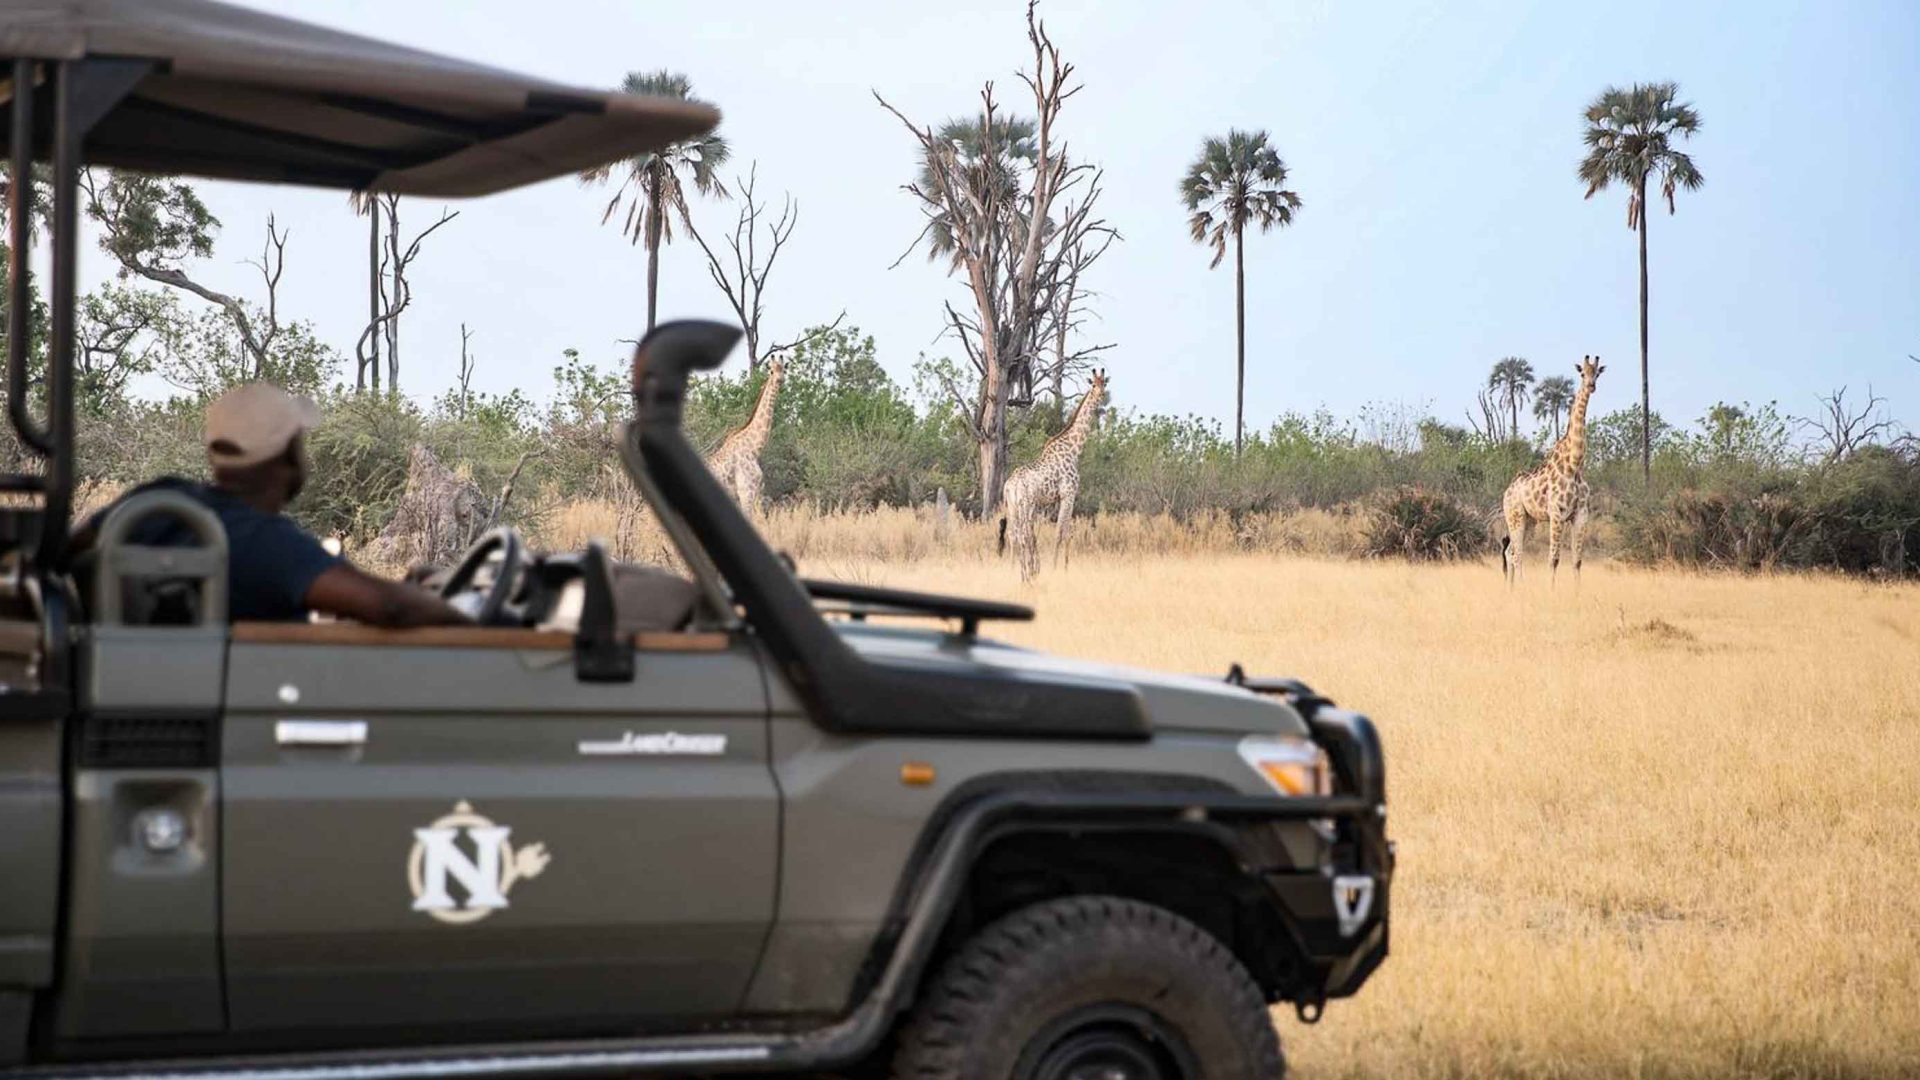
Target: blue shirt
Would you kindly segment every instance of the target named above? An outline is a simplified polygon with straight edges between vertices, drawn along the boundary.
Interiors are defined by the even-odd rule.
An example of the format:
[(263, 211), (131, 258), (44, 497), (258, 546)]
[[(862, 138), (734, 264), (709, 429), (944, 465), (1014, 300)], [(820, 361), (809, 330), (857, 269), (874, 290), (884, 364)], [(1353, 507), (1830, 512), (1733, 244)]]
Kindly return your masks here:
[[(221, 520), (228, 541), (229, 613), (232, 621), (305, 621), (309, 615), (305, 597), (318, 576), (342, 560), (324, 549), (318, 540), (284, 515), (263, 513), (233, 495), (203, 484), (170, 477), (148, 483), (123, 496), (156, 489), (179, 491), (206, 506)], [(152, 515), (137, 525), (127, 539), (132, 543), (155, 546), (195, 546), (196, 538), (184, 524), (169, 516)], [(92, 519), (89, 527), (97, 527), (106, 510)]]

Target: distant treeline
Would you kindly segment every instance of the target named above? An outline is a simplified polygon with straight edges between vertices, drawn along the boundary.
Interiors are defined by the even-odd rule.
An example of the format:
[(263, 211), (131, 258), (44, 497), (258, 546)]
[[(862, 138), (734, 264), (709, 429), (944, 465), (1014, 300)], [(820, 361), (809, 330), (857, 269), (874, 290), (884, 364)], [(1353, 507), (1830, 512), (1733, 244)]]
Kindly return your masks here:
[[(1790, 419), (1772, 405), (1719, 405), (1691, 426), (1672, 425), (1655, 415), (1652, 484), (1639, 476), (1639, 409), (1598, 414), (1589, 427), (1588, 473), (1598, 514), (1611, 518), (1618, 554), (1630, 558), (1749, 569), (1806, 566), (1903, 575), (1920, 536), (1920, 455), (1913, 440), (1882, 429), (1855, 446), (1836, 441), (1817, 421)], [(1289, 413), (1250, 435), (1240, 458), (1217, 421), (1145, 413), (1125, 407), (1125, 383), (1116, 383), (1116, 400), (1085, 449), (1080, 510), (1164, 514), (1180, 520), (1322, 507), (1411, 519), (1383, 548), (1433, 556), (1472, 555), (1497, 538), (1496, 507), (1508, 481), (1540, 458), (1550, 432), (1531, 440), (1499, 439), (1399, 407), (1370, 408), (1354, 419)], [(404, 488), (410, 449), (421, 442), (491, 493), (521, 471), (505, 519), (531, 525), (575, 499), (620, 497), (624, 484), (610, 442), (629, 409), (622, 370), (596, 367), (570, 351), (541, 395), (449, 392), (426, 406), (401, 397), (339, 391), (323, 395), (325, 419), (313, 438), (315, 482), (295, 509), (314, 528), (366, 539), (383, 527)], [(977, 504), (975, 446), (946, 389), (959, 374), (936, 360), (917, 365), (913, 387), (901, 386), (878, 361), (874, 341), (850, 328), (819, 335), (786, 357), (787, 375), (764, 463), (768, 499), (828, 511), (925, 504), (942, 488), (963, 512)], [(187, 396), (162, 403), (121, 398), (103, 404), (83, 425), (83, 462), (88, 480), (116, 486), (166, 472), (199, 474), (200, 400)], [(696, 442), (710, 446), (750, 412), (761, 375), (743, 373), (698, 381), (687, 420)], [(1013, 461), (1029, 460), (1074, 404), (1042, 399), (1015, 415)], [(1407, 535), (1435, 519), (1449, 523), (1433, 550)]]

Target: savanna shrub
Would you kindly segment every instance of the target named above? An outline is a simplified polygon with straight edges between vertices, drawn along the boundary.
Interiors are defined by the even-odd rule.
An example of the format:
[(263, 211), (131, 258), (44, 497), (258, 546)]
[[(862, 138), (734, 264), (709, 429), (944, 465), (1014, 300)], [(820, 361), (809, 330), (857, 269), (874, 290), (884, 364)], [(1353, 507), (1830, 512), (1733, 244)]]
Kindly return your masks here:
[(1397, 488), (1374, 497), (1368, 508), (1368, 519), (1363, 534), (1362, 553), (1370, 557), (1399, 557), (1414, 561), (1447, 560), (1474, 557), (1487, 547), (1489, 532), (1485, 518), (1468, 506), (1444, 494), (1412, 486)]

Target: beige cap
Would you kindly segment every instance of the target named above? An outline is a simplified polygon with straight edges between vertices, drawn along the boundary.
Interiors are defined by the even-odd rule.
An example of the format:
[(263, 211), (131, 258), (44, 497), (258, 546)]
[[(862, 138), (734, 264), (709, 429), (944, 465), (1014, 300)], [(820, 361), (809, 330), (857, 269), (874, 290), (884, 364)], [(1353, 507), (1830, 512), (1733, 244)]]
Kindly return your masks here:
[(250, 382), (232, 388), (210, 403), (205, 410), (205, 443), (212, 466), (246, 466), (266, 461), (284, 452), (295, 437), (313, 428), (320, 416), (314, 403), (267, 382)]

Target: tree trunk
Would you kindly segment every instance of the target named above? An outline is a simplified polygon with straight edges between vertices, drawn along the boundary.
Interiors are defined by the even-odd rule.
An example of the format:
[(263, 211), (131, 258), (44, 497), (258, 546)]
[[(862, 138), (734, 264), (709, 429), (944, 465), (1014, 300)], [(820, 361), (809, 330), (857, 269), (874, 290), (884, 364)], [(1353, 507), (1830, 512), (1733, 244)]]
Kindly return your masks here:
[(983, 379), (980, 410), (977, 419), (982, 436), (978, 443), (978, 472), (980, 483), (980, 506), (983, 519), (991, 515), (999, 506), (1006, 473), (1008, 451), (1006, 430), (1008, 382), (996, 351), (986, 366), (988, 372)]
[(1234, 234), (1236, 262), (1236, 336), (1237, 342), (1235, 455), (1237, 460), (1242, 456), (1244, 436), (1245, 326), (1244, 295), (1244, 266), (1243, 227), (1236, 223)]
[(1640, 350), (1641, 355), (1643, 486), (1650, 488), (1650, 429), (1651, 419), (1649, 367), (1648, 360), (1648, 291), (1647, 224), (1651, 214), (1645, 195), (1645, 177), (1638, 181), (1636, 194), (1638, 205)]
[(658, 163), (648, 173), (647, 187), (647, 219), (645, 229), (645, 240), (647, 251), (647, 331), (651, 332), (656, 324), (658, 272), (658, 260), (661, 232), (660, 185), (656, 174)]
[(403, 305), (406, 287), (400, 242), (401, 237), (397, 206), (399, 198), (395, 196), (388, 199), (388, 251), (391, 270), (391, 301), (397, 314), (386, 322), (388, 382), (385, 391), (390, 395), (398, 395), (399, 379), (398, 339), (400, 319), (397, 313), (399, 306)]
[[(379, 207), (377, 198), (370, 198), (368, 207), (369, 225), (369, 325), (377, 325), (380, 316), (379, 235)], [(376, 390), (379, 377), (379, 332), (368, 335), (372, 352), (371, 357), (361, 361), (357, 374), (356, 389), (363, 392), (367, 387), (368, 367), (371, 366)]]

